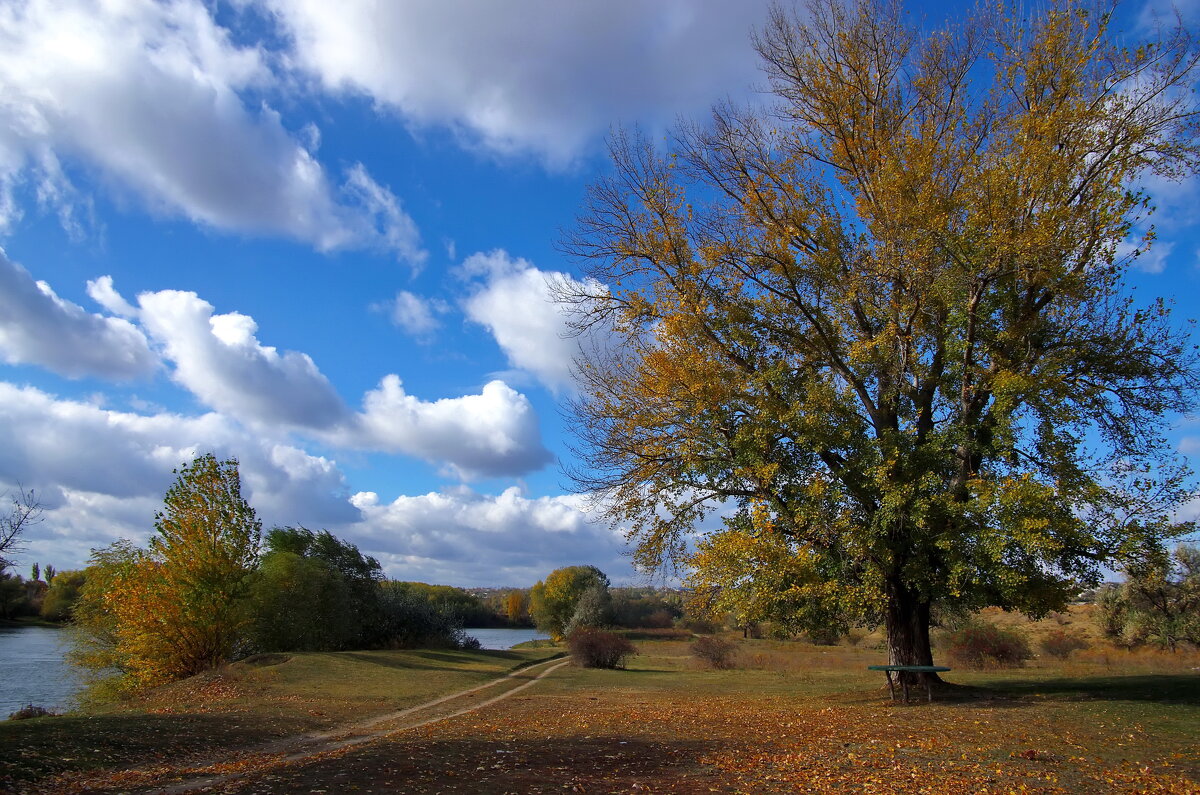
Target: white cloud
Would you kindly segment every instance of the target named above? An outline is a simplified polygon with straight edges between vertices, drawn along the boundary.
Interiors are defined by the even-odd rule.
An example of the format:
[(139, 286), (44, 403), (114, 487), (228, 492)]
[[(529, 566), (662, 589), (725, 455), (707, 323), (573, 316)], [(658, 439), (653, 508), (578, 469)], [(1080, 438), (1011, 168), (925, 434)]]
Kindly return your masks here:
[(140, 320), (150, 335), (164, 346), (165, 354), (175, 365), (172, 376), (207, 405), (241, 420), (268, 426), (325, 429), (341, 422), (348, 412), (330, 383), (306, 354), (290, 351), (281, 354), (273, 347), (261, 345), (254, 336), (257, 326), (252, 318), (238, 313), (213, 315), (214, 307), (193, 293), (169, 290), (139, 295)]
[(579, 340), (569, 334), (566, 310), (555, 302), (552, 287), (559, 282), (578, 290), (602, 290), (598, 284), (585, 284), (564, 273), (541, 271), (524, 259), (513, 259), (506, 252), (498, 250), (487, 253), (476, 253), (463, 262), (464, 273), (483, 276), (483, 281), (463, 303), (465, 312), (470, 319), (488, 328), (512, 366), (531, 373), (552, 390), (559, 391), (570, 386), (572, 362), (579, 348)]
[(587, 520), (582, 497), (566, 495), (529, 498), (513, 487), (493, 497), (461, 487), (441, 493), (399, 497), (385, 505), (372, 493), (350, 495), (336, 462), (246, 432), (239, 424), (214, 412), (192, 418), (168, 413), (145, 415), (108, 410), (86, 403), (61, 399), (31, 387), (22, 388), (0, 382), (0, 493), (20, 483), (36, 490), (46, 510), (46, 520), (30, 533), (23, 561), (39, 560), (63, 569), (84, 565), (90, 549), (104, 546), (123, 536), (143, 544), (152, 532), (154, 512), (162, 508), (162, 496), (174, 478), (172, 470), (201, 452), (212, 451), (220, 458), (238, 457), (246, 497), (267, 527), (285, 523), (329, 528), (383, 560), (392, 576), (458, 584), (529, 584), (562, 564), (594, 563), (616, 578), (630, 574), (620, 534)]
[(407, 291), (399, 290), (392, 301), (388, 302), (385, 306), (393, 323), (410, 335), (420, 340), (426, 340), (441, 325), (438, 316), (448, 311), (448, 307), (444, 302), (434, 299), (427, 299)]
[(87, 313), (82, 307), (58, 297), (47, 283), (35, 281), (28, 271), (10, 259), (0, 249), (0, 359), (12, 364), (21, 363), (36, 365), (71, 378), (89, 376), (125, 380), (150, 375), (157, 366), (157, 357), (152, 353), (142, 332), (125, 319)]
[(0, 5), (0, 136), (0, 229), (11, 225), (20, 211), (13, 192), (25, 180), (32, 180), (42, 201), (68, 213), (77, 192), (66, 175), (77, 166), (99, 173), (116, 192), (132, 194), (152, 210), (227, 231), (286, 236), (325, 250), (350, 246), (383, 246), (412, 261), (423, 259), (415, 226), (393, 195), (370, 178), (360, 164), (349, 168), (344, 184), (336, 188), (314, 156), (285, 129), (278, 114), (269, 107), (248, 108), (240, 94), (269, 88), (277, 81), (262, 48), (236, 45), (199, 0), (92, 2), (85, 0), (28, 0)]
[(112, 277), (107, 274), (96, 279), (87, 281), (87, 294), (95, 301), (112, 314), (127, 318), (134, 317), (137, 313), (137, 309), (133, 306), (115, 289)]
[(243, 422), (254, 424), (260, 432), (296, 430), (343, 447), (399, 453), (445, 464), (462, 477), (517, 475), (542, 467), (551, 457), (542, 444), (537, 415), (527, 398), (498, 380), (485, 385), (479, 394), (425, 401), (406, 393), (398, 376), (389, 375), (363, 397), (363, 413), (351, 412), (308, 355), (292, 351), (282, 353), (257, 341), (255, 320), (240, 313), (214, 314), (214, 307), (191, 292), (163, 291), (139, 295), (140, 320), (152, 338), (163, 346), (165, 357), (175, 365), (171, 376), (205, 404)]
[[(334, 462), (250, 433), (227, 418), (212, 412), (192, 418), (168, 413), (145, 415), (108, 410), (83, 402), (64, 400), (31, 387), (22, 388), (0, 382), (0, 493), (18, 483), (38, 491), (47, 507), (46, 520), (31, 536), (28, 555), (63, 568), (82, 564), (87, 548), (104, 545), (122, 536), (143, 540), (153, 527), (153, 511), (161, 507), (162, 496), (173, 479), (172, 470), (203, 452), (211, 451), (221, 458), (238, 457), (248, 499), (266, 524), (305, 522), (314, 525), (352, 523), (360, 517), (349, 501), (344, 479)], [(69, 538), (75, 547), (63, 547)]]
[(401, 496), (383, 505), (376, 494), (367, 491), (354, 495), (350, 501), (362, 512), (363, 522), (346, 528), (361, 546), (380, 558), (392, 577), (462, 585), (529, 585), (562, 565), (595, 564), (617, 581), (632, 577), (622, 535), (601, 524), (589, 522), (581, 497), (573, 495), (526, 497), (514, 486), (497, 495), (483, 495), (466, 488), (413, 496)]
[(577, 3), (543, 0), (443, 2), (436, 0), (378, 3), (367, 0), (264, 0), (293, 38), (295, 59), (331, 90), (361, 93), (419, 123), (448, 125), (496, 152), (534, 152), (559, 165), (570, 161), (618, 121), (639, 121), (652, 127), (672, 123), (677, 116), (705, 112), (713, 100), (732, 95), (743, 96), (759, 76), (748, 32), (766, 18), (766, 2), (731, 3), (720, 0), (612, 0), (602, 3)]
[(364, 397), (362, 414), (333, 437), (340, 443), (362, 448), (405, 453), (428, 460), (448, 463), (461, 477), (516, 475), (540, 468), (550, 461), (552, 455), (543, 447), (536, 413), (526, 397), (500, 381), (491, 381), (477, 394), (426, 402), (406, 393), (398, 376), (388, 375)]

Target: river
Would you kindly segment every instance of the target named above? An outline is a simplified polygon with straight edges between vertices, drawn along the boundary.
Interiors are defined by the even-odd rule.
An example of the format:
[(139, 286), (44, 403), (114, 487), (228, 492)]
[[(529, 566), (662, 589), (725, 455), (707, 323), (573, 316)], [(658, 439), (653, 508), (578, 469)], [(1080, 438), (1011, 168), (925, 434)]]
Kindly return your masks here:
[(83, 686), (77, 671), (65, 661), (64, 655), (71, 645), (67, 631), (55, 627), (28, 626), (24, 627), (0, 627), (0, 720), (24, 706), (32, 704), (58, 712), (68, 709), (72, 706), (72, 698)]
[(510, 629), (468, 628), (463, 631), (469, 636), (479, 640), (483, 649), (508, 649), (517, 644), (533, 640), (549, 639), (549, 636), (535, 629)]

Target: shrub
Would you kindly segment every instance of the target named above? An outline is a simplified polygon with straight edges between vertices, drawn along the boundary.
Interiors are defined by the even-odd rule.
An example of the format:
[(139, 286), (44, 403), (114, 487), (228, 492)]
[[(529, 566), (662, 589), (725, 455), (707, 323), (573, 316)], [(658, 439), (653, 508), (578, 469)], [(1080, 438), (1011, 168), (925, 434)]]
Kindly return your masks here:
[(1088, 643), (1080, 636), (1060, 630), (1055, 630), (1042, 639), (1040, 646), (1044, 653), (1059, 659), (1067, 659), (1073, 651), (1088, 648)]
[(958, 664), (972, 668), (995, 667), (1019, 667), (1032, 656), (1028, 643), (1023, 636), (990, 624), (972, 624), (964, 627), (950, 634), (948, 641), (948, 651), (951, 658)]
[(628, 639), (610, 632), (588, 628), (581, 628), (574, 631), (567, 639), (569, 648), (577, 663), (583, 667), (612, 669), (623, 668), (626, 659), (636, 653), (636, 649)]
[(705, 663), (713, 669), (728, 669), (734, 667), (734, 657), (736, 650), (736, 645), (732, 642), (711, 636), (704, 636), (699, 638), (690, 645), (691, 654)]
[(10, 713), (9, 720), (20, 720), (52, 716), (56, 714), (40, 706), (30, 704), (17, 711)]

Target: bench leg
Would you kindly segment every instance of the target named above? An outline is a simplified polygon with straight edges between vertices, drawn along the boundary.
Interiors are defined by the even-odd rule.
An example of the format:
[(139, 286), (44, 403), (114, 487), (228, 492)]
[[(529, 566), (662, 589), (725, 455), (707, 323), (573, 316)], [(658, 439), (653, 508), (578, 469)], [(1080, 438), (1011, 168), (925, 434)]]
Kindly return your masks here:
[(907, 704), (909, 700), (909, 693), (908, 682), (901, 672), (899, 675), (901, 681), (903, 694), (903, 701)]
[(932, 698), (931, 677), (926, 679), (926, 686), (927, 690), (928, 702), (930, 703), (932, 702)]
[(891, 700), (895, 702), (895, 691), (892, 678), (892, 673), (889, 671), (885, 671), (889, 687), (889, 692)]

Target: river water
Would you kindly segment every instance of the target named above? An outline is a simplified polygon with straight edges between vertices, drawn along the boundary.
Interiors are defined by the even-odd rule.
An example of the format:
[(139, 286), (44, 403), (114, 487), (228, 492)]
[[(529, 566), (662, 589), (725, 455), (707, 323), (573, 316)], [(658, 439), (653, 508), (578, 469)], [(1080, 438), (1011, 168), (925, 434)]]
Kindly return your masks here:
[(0, 627), (0, 721), (25, 705), (32, 704), (58, 712), (72, 707), (72, 697), (83, 687), (78, 672), (64, 660), (64, 656), (70, 647), (70, 636), (66, 631), (52, 627), (29, 626), (25, 627)]
[(483, 649), (508, 649), (517, 644), (532, 640), (549, 639), (549, 636), (535, 629), (508, 629), (468, 628), (464, 630), (467, 635), (478, 639)]

